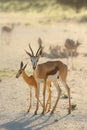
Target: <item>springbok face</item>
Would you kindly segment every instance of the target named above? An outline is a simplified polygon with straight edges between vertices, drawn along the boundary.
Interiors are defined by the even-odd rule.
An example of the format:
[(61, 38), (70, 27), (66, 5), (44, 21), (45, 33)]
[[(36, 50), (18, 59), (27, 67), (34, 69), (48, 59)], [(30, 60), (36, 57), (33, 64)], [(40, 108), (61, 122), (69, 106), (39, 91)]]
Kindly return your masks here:
[(37, 56), (32, 56), (30, 57), (33, 68), (35, 71), (38, 61), (39, 61), (39, 57)]
[(25, 69), (27, 65), (27, 63), (23, 68), (23, 62), (21, 60), (20, 68), (17, 73), (16, 76), (16, 78), (20, 78), (19, 77)]
[(33, 52), (33, 51), (29, 43), (29, 47), (30, 49), (32, 54), (31, 54), (25, 50), (25, 51), (30, 57), (33, 69), (35, 70), (37, 66), (37, 64), (42, 53), (42, 47), (40, 46), (37, 51), (35, 56)]

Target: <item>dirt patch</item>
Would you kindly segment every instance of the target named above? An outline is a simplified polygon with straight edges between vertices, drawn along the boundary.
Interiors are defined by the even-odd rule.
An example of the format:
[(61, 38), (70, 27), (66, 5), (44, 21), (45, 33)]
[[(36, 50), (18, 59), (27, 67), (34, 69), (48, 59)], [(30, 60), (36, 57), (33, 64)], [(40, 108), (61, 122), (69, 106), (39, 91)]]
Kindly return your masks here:
[[(4, 37), (4, 41), (0, 40), (0, 72), (4, 72), (2, 73), (8, 72), (7, 75), (1, 75), (0, 78), (1, 79), (0, 86), (0, 130), (13, 130), (18, 129), (22, 130), (26, 129), (27, 130), (31, 129), (34, 130), (43, 129), (45, 130), (58, 129), (75, 130), (73, 129), (80, 130), (86, 130), (87, 128), (87, 109), (86, 111), (87, 105), (87, 86), (86, 88), (87, 80), (87, 59), (86, 55), (87, 51), (87, 43), (86, 45), (87, 40), (86, 35), (87, 31), (84, 25), (68, 23), (61, 23), (61, 24), (49, 26), (32, 26), (20, 25), (16, 25), (10, 35), (11, 40), (10, 38), (9, 46), (6, 42)], [(37, 116), (33, 116), (33, 113), (35, 109), (36, 102), (37, 101), (33, 98), (33, 107), (31, 111), (28, 115), (25, 115), (26, 112), (28, 108), (29, 102), (29, 89), (27, 85), (23, 80), (22, 78), (16, 79), (15, 76), (16, 73), (19, 68), (20, 62), (21, 60), (25, 62), (26, 64), (28, 61), (28, 67), (26, 71), (32, 72), (32, 68), (31, 63), (29, 58), (25, 53), (24, 49), (28, 50), (28, 43), (30, 43), (35, 53), (38, 47), (38, 42), (37, 44), (38, 37), (41, 37), (43, 41), (44, 49), (45, 52), (49, 52), (49, 46), (52, 45), (59, 45), (64, 46), (64, 42), (66, 38), (71, 38), (75, 40), (80, 40), (82, 44), (81, 45), (78, 49), (79, 56), (75, 57), (74, 58), (74, 65), (75, 69), (73, 72), (71, 69), (71, 59), (69, 59), (69, 67), (70, 71), (68, 73), (67, 81), (71, 89), (71, 102), (77, 104), (77, 105), (76, 109), (69, 115), (67, 115), (68, 99), (66, 99), (60, 98), (59, 103), (54, 114), (50, 116), (50, 113), (46, 114), (43, 116), (40, 114), (42, 110), (40, 106)], [(57, 94), (55, 94), (56, 90), (53, 86), (52, 90), (53, 94), (52, 95), (52, 106), (55, 101)], [(46, 57), (41, 57), (39, 63), (40, 63), (44, 62), (48, 60), (56, 60), (54, 59), (50, 59)], [(66, 62), (66, 58), (58, 58), (56, 59), (63, 61), (61, 62), (68, 63)], [(66, 93), (66, 91), (59, 80), (59, 82), (62, 90)], [(40, 95), (40, 99), (42, 99), (42, 95)], [(33, 96), (34, 98), (34, 89), (33, 91)], [(9, 37), (7, 33), (7, 37)]]

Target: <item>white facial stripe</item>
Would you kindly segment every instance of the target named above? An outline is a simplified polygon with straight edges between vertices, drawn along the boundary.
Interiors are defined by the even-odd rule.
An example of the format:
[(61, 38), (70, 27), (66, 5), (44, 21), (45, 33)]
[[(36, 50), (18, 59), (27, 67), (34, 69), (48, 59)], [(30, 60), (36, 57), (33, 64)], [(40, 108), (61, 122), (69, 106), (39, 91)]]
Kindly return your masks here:
[(32, 57), (31, 56), (31, 60), (33, 68), (36, 68), (38, 60), (39, 60), (39, 57), (34, 57), (36, 56)]

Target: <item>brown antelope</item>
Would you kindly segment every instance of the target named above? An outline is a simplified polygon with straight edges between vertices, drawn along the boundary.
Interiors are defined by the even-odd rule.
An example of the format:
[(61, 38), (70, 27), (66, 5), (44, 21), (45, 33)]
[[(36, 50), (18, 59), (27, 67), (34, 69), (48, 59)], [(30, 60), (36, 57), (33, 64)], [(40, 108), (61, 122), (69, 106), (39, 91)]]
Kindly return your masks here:
[(42, 114), (44, 114), (45, 110), (45, 98), (46, 84), (47, 80), (49, 80), (55, 82), (55, 85), (57, 89), (58, 95), (57, 99), (51, 112), (52, 113), (53, 113), (56, 107), (60, 97), (61, 91), (60, 87), (57, 81), (58, 81), (58, 79), (59, 77), (67, 90), (69, 99), (69, 108), (68, 113), (71, 113), (71, 106), (70, 93), (70, 89), (66, 82), (67, 73), (68, 69), (67, 71), (67, 66), (63, 63), (60, 61), (50, 61), (40, 64), (37, 65), (37, 64), (42, 53), (42, 49), (43, 48), (39, 47), (36, 53), (36, 55), (34, 55), (33, 51), (29, 43), (29, 47), (31, 51), (31, 53), (29, 53), (29, 52), (25, 50), (26, 52), (30, 57), (32, 64), (33, 69), (33, 73), (34, 77), (37, 82), (37, 83), (39, 87), (40, 82), (43, 82), (44, 84), (43, 99), (43, 109)]
[(27, 63), (24, 67), (23, 62), (21, 62), (20, 66), (20, 70), (19, 68), (17, 75), (16, 73), (16, 78), (18, 78), (21, 74), (25, 82), (29, 85), (30, 89), (30, 103), (28, 111), (29, 112), (32, 106), (32, 87), (34, 87), (35, 91), (35, 96), (37, 100), (36, 110), (35, 110), (34, 114), (37, 114), (38, 106), (38, 101), (39, 101), (41, 105), (42, 105), (42, 104), (39, 99), (38, 96), (39, 94), (38, 93), (37, 84), (33, 76), (31, 76), (33, 75), (29, 76), (25, 73), (25, 69), (27, 65)]
[[(20, 69), (18, 71), (16, 75), (16, 78), (18, 78), (21, 74), (24, 80), (29, 86), (30, 87), (30, 105), (29, 105), (29, 108), (27, 112), (29, 112), (32, 106), (32, 87), (34, 87), (35, 90), (35, 96), (37, 100), (36, 110), (35, 110), (34, 114), (37, 114), (37, 110), (38, 110), (38, 102), (40, 102), (41, 106), (43, 107), (43, 105), (42, 104), (41, 101), (39, 100), (39, 94), (38, 94), (37, 84), (35, 78), (33, 77), (33, 75), (29, 76), (26, 74), (25, 69), (27, 67), (27, 64), (26, 65), (23, 65), (23, 62), (21, 62), (21, 64), (20, 64)], [(50, 86), (51, 85), (50, 82), (47, 83), (48, 88), (47, 86), (48, 94), (49, 94), (48, 99), (46, 104), (46, 108), (48, 106), (48, 111), (50, 111), (50, 108), (51, 108), (51, 89), (50, 89)], [(49, 105), (49, 106), (48, 105)]]
[(9, 45), (11, 36), (10, 35), (14, 27), (14, 24), (12, 24), (11, 27), (6, 25), (4, 27), (3, 25), (1, 29), (1, 33), (2, 37), (1, 35), (2, 40), (6, 42), (7, 45), (8, 43)]
[(68, 57), (70, 53), (72, 60), (72, 70), (74, 68), (73, 63), (73, 54), (76, 54), (77, 53), (77, 49), (78, 47), (81, 43), (80, 44), (77, 40), (76, 44), (75, 41), (71, 39), (66, 39), (65, 44), (64, 44), (66, 49), (67, 57), (67, 66), (68, 64)]

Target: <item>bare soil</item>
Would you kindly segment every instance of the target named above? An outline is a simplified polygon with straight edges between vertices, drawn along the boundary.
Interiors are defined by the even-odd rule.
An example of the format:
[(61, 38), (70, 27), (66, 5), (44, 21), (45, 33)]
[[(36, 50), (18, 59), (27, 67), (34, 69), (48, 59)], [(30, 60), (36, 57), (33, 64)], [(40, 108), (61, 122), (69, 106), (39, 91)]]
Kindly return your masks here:
[[(68, 107), (68, 99), (63, 99), (61, 95), (61, 97), (57, 106), (55, 113), (51, 116), (50, 113), (46, 113), (43, 117), (41, 114), (42, 109), (40, 106), (38, 111), (38, 115), (34, 116), (33, 115), (35, 109), (36, 101), (34, 97), (34, 89), (33, 92), (33, 105), (32, 109), (30, 113), (26, 115), (27, 110), (29, 105), (29, 88), (22, 78), (16, 79), (12, 72), (9, 77), (9, 75), (5, 76), (0, 75), (0, 126), (0, 130), (42, 130), (40, 129), (47, 130), (63, 129), (68, 130), (87, 130), (87, 86), (86, 88), (87, 82), (87, 31), (86, 24), (68, 23), (60, 23), (56, 25), (27, 26), (23, 24), (19, 25), (15, 24), (14, 28), (11, 33), (12, 34), (5, 34), (4, 38), (0, 40), (0, 72), (4, 73), (4, 72), (8, 71), (15, 70), (15, 75), (18, 70), (20, 65), (21, 60), (25, 63), (29, 62), (28, 63), (27, 71), (32, 72), (32, 68), (30, 59), (29, 58), (25, 53), (24, 49), (28, 50), (28, 43), (30, 43), (35, 53), (38, 47), (38, 42), (37, 44), (38, 37), (41, 37), (43, 41), (44, 49), (45, 52), (49, 52), (49, 46), (52, 45), (59, 45), (63, 47), (64, 47), (64, 43), (66, 38), (70, 38), (76, 40), (74, 41), (78, 40), (82, 43), (78, 48), (78, 56), (73, 58), (74, 66), (75, 70), (71, 70), (71, 59), (69, 59), (69, 69), (68, 73), (67, 82), (70, 87), (71, 91), (71, 100), (72, 104), (77, 104), (76, 109), (72, 111), (70, 115), (67, 115), (68, 111), (67, 109)], [(57, 96), (57, 93), (55, 88), (53, 85), (52, 90), (52, 108)], [(45, 57), (41, 57), (39, 63), (41, 63), (50, 60), (56, 60), (57, 59), (51, 59)], [(60, 60), (66, 64), (68, 59), (64, 58), (56, 58)], [(66, 91), (64, 87), (61, 83), (60, 81), (59, 81), (62, 91), (66, 93)], [(6, 43), (6, 37), (10, 37), (9, 39), (9, 43), (10, 44)], [(42, 94), (40, 94), (40, 99), (42, 99)], [(2, 26), (1, 24), (0, 31)], [(42, 88), (41, 86), (41, 90), (42, 92)]]

